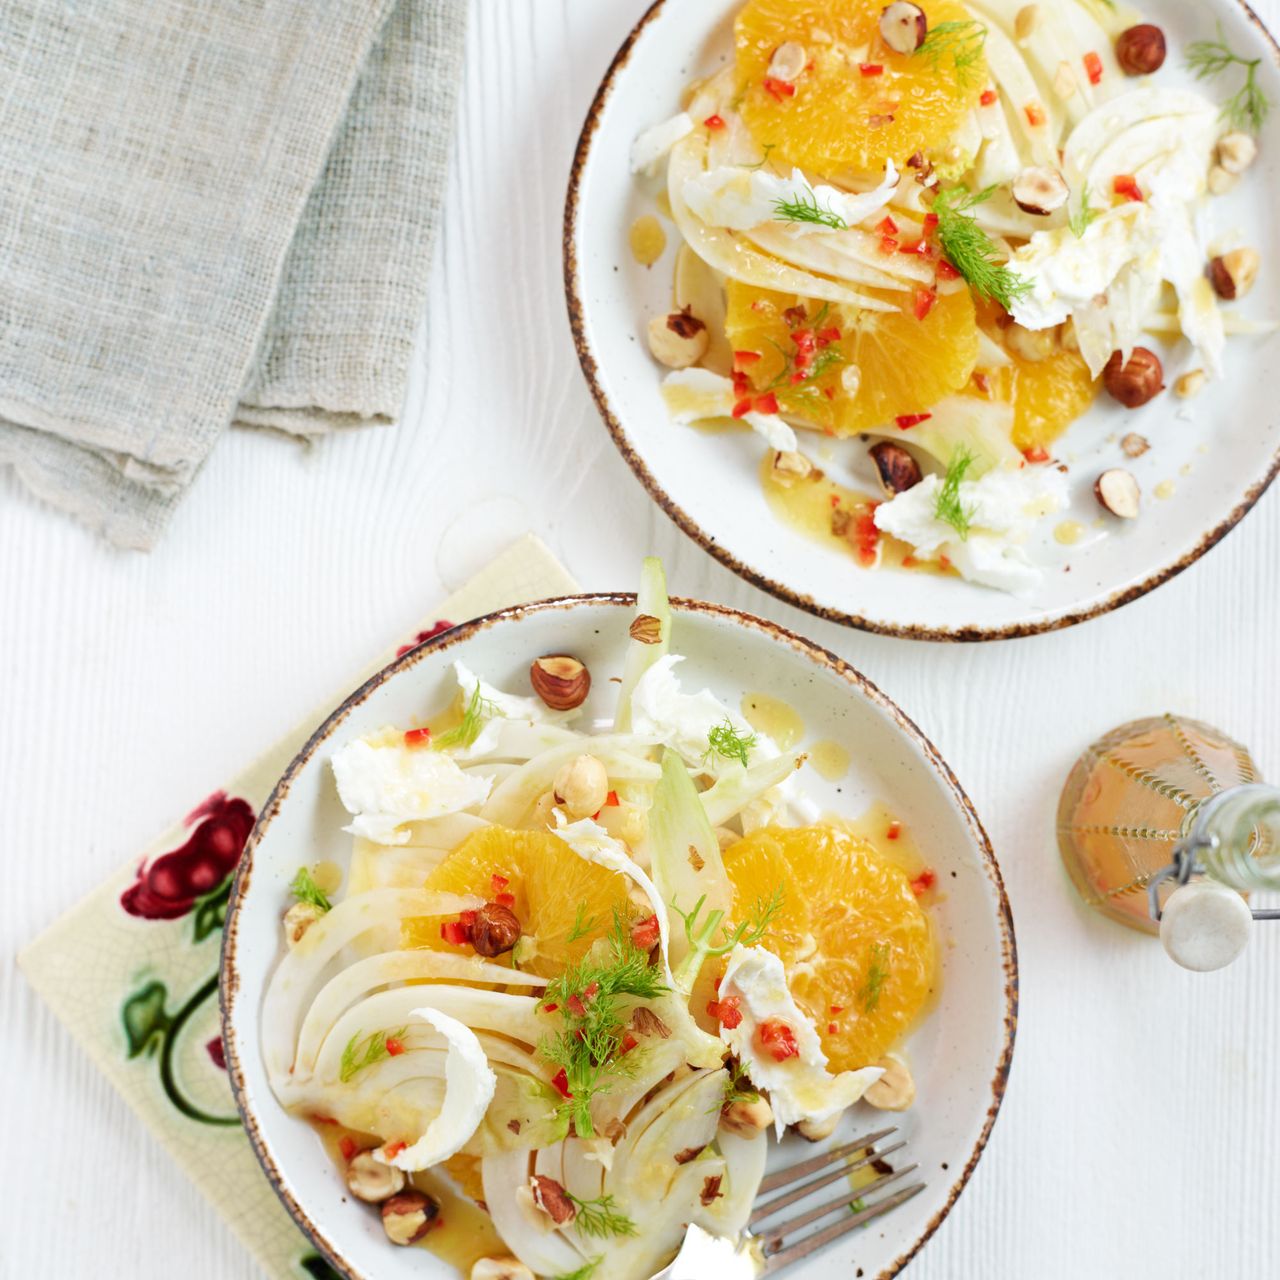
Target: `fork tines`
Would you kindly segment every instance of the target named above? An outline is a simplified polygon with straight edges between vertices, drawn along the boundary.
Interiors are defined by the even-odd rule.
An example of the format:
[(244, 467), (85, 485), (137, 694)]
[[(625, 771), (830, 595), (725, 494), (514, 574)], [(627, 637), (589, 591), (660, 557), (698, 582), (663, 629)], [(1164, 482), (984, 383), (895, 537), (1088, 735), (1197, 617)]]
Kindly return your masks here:
[[(783, 1192), (756, 1206), (748, 1225), (762, 1245), (765, 1261), (764, 1274), (771, 1275), (900, 1205), (925, 1188), (922, 1181), (903, 1187), (855, 1212), (850, 1211), (855, 1198), (864, 1201), (919, 1169), (917, 1163), (884, 1173), (870, 1183), (813, 1207), (762, 1231), (756, 1228), (782, 1211), (857, 1170), (874, 1164), (907, 1145), (902, 1140), (877, 1150), (874, 1145), (897, 1132), (891, 1127), (862, 1137), (767, 1177), (761, 1185), (761, 1194)], [(836, 1213), (843, 1215), (832, 1224), (788, 1242), (787, 1237)]]

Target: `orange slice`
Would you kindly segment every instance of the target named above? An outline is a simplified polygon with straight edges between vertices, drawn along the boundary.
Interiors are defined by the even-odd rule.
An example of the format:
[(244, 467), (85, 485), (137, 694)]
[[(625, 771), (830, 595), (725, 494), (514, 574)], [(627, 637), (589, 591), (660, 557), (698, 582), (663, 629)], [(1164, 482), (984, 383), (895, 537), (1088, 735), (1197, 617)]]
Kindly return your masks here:
[(784, 904), (764, 944), (783, 960), (796, 1003), (815, 1021), (833, 1071), (850, 1070), (875, 1063), (901, 1039), (926, 1004), (934, 981), (935, 955), (930, 922), (916, 899), (906, 873), (858, 837), (837, 827), (762, 829), (728, 848), (723, 858), (735, 891), (735, 915), (744, 915), (756, 901), (783, 886)]
[[(503, 892), (513, 896), (512, 907), (533, 950), (532, 958), (522, 960), (521, 969), (550, 978), (559, 975), (568, 965), (581, 958), (594, 941), (612, 930), (614, 908), (627, 902), (627, 881), (623, 876), (582, 859), (554, 834), (492, 827), (473, 834), (431, 871), (426, 886), (427, 890), (475, 895), (490, 901)], [(453, 945), (442, 938), (440, 920), (424, 920), (405, 923), (403, 945), (474, 955), (469, 945)], [(494, 963), (511, 964), (509, 952)]]
[[(967, 288), (937, 296), (922, 320), (915, 315), (912, 295), (873, 290), (866, 292), (909, 309), (890, 312), (858, 311), (728, 281), (727, 332), (735, 352), (748, 352), (748, 360), (740, 364), (758, 392), (773, 387), (783, 412), (842, 436), (893, 423), (896, 418), (922, 413), (968, 384), (980, 349), (973, 300)], [(807, 331), (830, 343), (815, 354), (816, 375), (798, 386), (785, 377), (797, 358), (797, 336)]]
[[(825, 174), (881, 172), (888, 157), (901, 168), (917, 151), (938, 160), (963, 119), (987, 84), (981, 27), (958, 0), (920, 0), (931, 31), (949, 22), (969, 25), (934, 37), (945, 42), (934, 57), (927, 49), (906, 56), (889, 50), (878, 31), (884, 0), (750, 0), (736, 22), (737, 80), (743, 118), (760, 145), (774, 148), (773, 161)], [(784, 44), (797, 44), (804, 50), (804, 69), (793, 82), (769, 79), (775, 51)]]

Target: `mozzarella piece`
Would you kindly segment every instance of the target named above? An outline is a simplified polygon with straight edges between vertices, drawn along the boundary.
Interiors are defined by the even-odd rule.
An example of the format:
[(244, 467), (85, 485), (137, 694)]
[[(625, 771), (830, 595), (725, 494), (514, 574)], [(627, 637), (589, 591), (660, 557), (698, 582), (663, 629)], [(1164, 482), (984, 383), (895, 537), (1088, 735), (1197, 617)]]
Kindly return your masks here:
[[(670, 373), (663, 382), (662, 393), (673, 421), (683, 425), (712, 418), (730, 417), (738, 400), (731, 381), (707, 369), (692, 368)], [(795, 452), (799, 447), (794, 430), (779, 416), (754, 412), (746, 413), (743, 420), (768, 442), (773, 449), (785, 452)]]
[(331, 762), (341, 802), (355, 820), (345, 828), (346, 832), (386, 845), (406, 845), (412, 836), (405, 826), (478, 807), (487, 799), (492, 783), (491, 779), (465, 774), (447, 753), (424, 748), (406, 748), (401, 731), (389, 729), (351, 741), (333, 755)]
[(677, 143), (694, 131), (695, 126), (692, 118), (686, 111), (681, 113), (644, 131), (634, 141), (630, 155), (631, 173), (651, 176), (656, 173), (662, 161)]
[[(720, 990), (720, 998), (738, 996), (742, 1022), (733, 1029), (721, 1025), (720, 1037), (744, 1067), (753, 1084), (768, 1091), (779, 1138), (786, 1126), (805, 1120), (822, 1121), (850, 1107), (884, 1074), (880, 1068), (870, 1067), (833, 1076), (827, 1069), (827, 1061), (814, 1025), (798, 1007), (789, 990), (782, 960), (763, 947), (745, 948), (739, 944), (731, 954)], [(761, 1024), (774, 1020), (785, 1022), (794, 1033), (800, 1055), (779, 1062), (756, 1048), (756, 1033)]]
[(482, 1122), (496, 1090), (497, 1079), (474, 1032), (452, 1016), (430, 1008), (413, 1010), (412, 1015), (425, 1021), (443, 1036), (447, 1043), (444, 1102), (440, 1113), (418, 1140), (390, 1159), (381, 1148), (373, 1154), (376, 1161), (410, 1172), (421, 1171), (443, 1162), (461, 1150)]
[[(826, 233), (856, 226), (886, 209), (897, 187), (899, 174), (891, 160), (887, 162), (883, 182), (870, 192), (854, 194), (820, 183), (811, 183), (798, 167), (789, 177), (776, 175), (764, 169), (726, 166), (708, 170), (686, 181), (682, 191), (684, 202), (692, 212), (710, 226), (745, 232), (768, 223), (782, 223), (796, 236)], [(818, 222), (804, 222), (778, 217), (779, 204), (814, 205), (844, 227)]]
[(718, 1280), (752, 1280), (760, 1274), (760, 1269), (747, 1244), (739, 1245), (728, 1239), (711, 1235), (694, 1223), (689, 1226), (683, 1246), (670, 1268), (670, 1280), (705, 1280), (713, 1276)]

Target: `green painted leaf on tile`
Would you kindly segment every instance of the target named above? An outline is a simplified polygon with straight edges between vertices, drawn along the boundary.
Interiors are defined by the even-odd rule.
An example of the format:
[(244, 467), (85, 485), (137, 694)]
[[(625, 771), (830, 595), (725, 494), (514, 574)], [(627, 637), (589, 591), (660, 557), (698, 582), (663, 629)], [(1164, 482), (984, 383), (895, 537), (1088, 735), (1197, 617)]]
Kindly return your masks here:
[(152, 1056), (164, 1043), (173, 1024), (165, 1009), (167, 990), (163, 983), (154, 980), (138, 991), (125, 1002), (122, 1009), (122, 1017), (131, 1060), (145, 1054)]

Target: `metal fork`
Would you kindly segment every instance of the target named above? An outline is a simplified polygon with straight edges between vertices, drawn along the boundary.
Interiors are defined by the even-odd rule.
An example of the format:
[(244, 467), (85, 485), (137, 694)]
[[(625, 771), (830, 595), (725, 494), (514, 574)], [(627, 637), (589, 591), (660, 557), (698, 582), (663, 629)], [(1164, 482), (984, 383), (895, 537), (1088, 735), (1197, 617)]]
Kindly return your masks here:
[[(758, 1201), (748, 1221), (746, 1234), (737, 1244), (740, 1252), (749, 1250), (763, 1261), (757, 1275), (771, 1276), (906, 1202), (925, 1188), (924, 1182), (914, 1182), (850, 1214), (852, 1202), (863, 1202), (918, 1170), (916, 1162), (901, 1168), (890, 1168), (884, 1158), (905, 1148), (903, 1139), (877, 1149), (876, 1145), (898, 1132), (893, 1126), (867, 1134), (766, 1177), (761, 1184)], [(809, 1208), (773, 1226), (762, 1227), (782, 1211), (810, 1197), (814, 1193), (868, 1166), (881, 1175), (870, 1183)], [(796, 1233), (837, 1213), (842, 1216), (831, 1224), (795, 1239)], [(680, 1259), (654, 1279), (663, 1280), (677, 1271)]]

